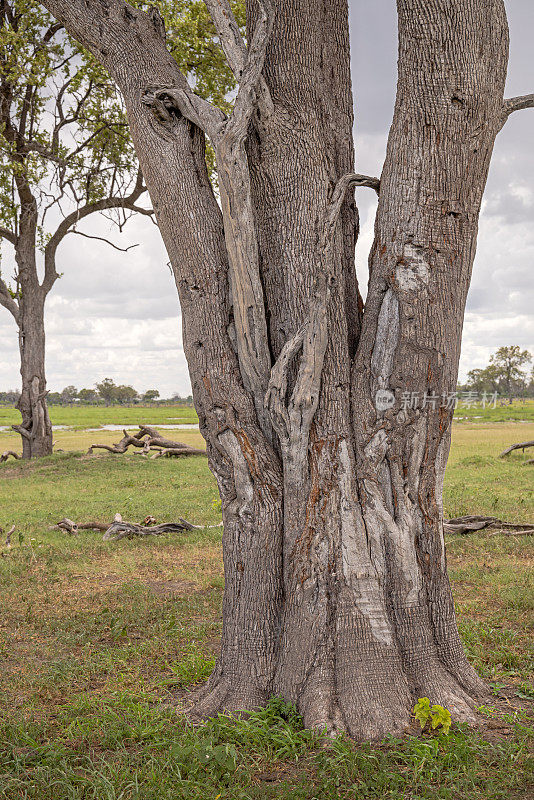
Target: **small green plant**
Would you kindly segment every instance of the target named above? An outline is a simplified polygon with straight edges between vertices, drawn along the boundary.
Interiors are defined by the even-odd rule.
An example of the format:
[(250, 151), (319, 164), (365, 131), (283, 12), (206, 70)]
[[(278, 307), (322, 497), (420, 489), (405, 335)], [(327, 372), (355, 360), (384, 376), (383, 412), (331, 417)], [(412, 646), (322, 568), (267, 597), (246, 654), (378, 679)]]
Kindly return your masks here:
[(415, 717), (419, 722), (423, 731), (429, 722), (432, 730), (434, 730), (440, 726), (443, 733), (448, 734), (452, 720), (450, 712), (445, 708), (439, 704), (435, 704), (431, 706), (429, 698), (426, 697), (418, 699), (413, 711)]
[(516, 696), (523, 699), (534, 699), (534, 685), (524, 682), (517, 687)]
[(197, 775), (201, 771), (208, 771), (220, 778), (229, 777), (237, 768), (237, 751), (233, 744), (226, 743), (215, 745), (211, 742), (200, 742), (188, 746), (176, 745), (171, 746), (171, 756), (177, 760), (180, 766), (180, 771), (184, 777)]

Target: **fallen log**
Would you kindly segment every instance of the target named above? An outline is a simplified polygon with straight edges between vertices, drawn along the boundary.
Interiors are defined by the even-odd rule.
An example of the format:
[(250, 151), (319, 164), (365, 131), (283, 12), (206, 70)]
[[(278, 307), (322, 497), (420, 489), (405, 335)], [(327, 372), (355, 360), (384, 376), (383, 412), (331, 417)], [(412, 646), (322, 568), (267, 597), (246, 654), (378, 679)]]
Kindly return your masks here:
[(179, 532), (183, 530), (192, 530), (201, 526), (196, 526), (181, 517), (178, 522), (170, 523), (155, 524), (156, 520), (153, 516), (149, 515), (139, 524), (123, 521), (121, 514), (116, 514), (113, 523), (89, 522), (79, 524), (68, 518), (64, 518), (50, 528), (56, 530), (62, 530), (72, 535), (77, 535), (80, 530), (93, 530), (104, 531), (103, 541), (114, 541), (124, 538), (132, 538), (136, 536), (155, 536), (171, 532)]
[(171, 456), (207, 455), (205, 450), (195, 448), (182, 442), (174, 441), (163, 436), (154, 428), (149, 426), (140, 426), (139, 431), (132, 435), (123, 430), (124, 437), (117, 443), (112, 445), (100, 444), (96, 443), (91, 445), (87, 452), (92, 455), (94, 449), (102, 449), (115, 454), (124, 454), (131, 446), (142, 449), (142, 454), (147, 455), (152, 450), (158, 451), (158, 455), (151, 457), (160, 457), (160, 455)]
[(525, 448), (534, 447), (534, 440), (526, 441), (527, 442), (517, 443), (512, 445), (503, 451), (499, 456), (500, 459), (504, 457), (513, 451), (520, 449), (524, 452)]
[(76, 535), (79, 531), (84, 529), (91, 530), (91, 529), (105, 531), (108, 529), (109, 525), (105, 523), (93, 522), (78, 524), (68, 518), (64, 518), (55, 525), (51, 526), (51, 529), (58, 529), (63, 530), (72, 535)]
[(0, 463), (7, 461), (7, 459), (11, 456), (15, 459), (21, 460), (22, 456), (16, 452), (11, 450), (5, 450), (0, 456)]
[(138, 536), (158, 536), (165, 533), (174, 532), (180, 532), (184, 530), (193, 530), (195, 526), (192, 525), (183, 519), (176, 523), (165, 523), (157, 525), (144, 526), (122, 521), (120, 522), (113, 522), (108, 528), (104, 534), (103, 541), (116, 541), (123, 538), (132, 538)]
[(449, 534), (453, 533), (458, 534), (467, 534), (476, 532), (482, 530), (492, 530), (491, 535), (496, 535), (500, 533), (508, 535), (534, 535), (534, 524), (524, 524), (508, 523), (494, 517), (489, 517), (469, 515), (444, 521), (444, 532)]

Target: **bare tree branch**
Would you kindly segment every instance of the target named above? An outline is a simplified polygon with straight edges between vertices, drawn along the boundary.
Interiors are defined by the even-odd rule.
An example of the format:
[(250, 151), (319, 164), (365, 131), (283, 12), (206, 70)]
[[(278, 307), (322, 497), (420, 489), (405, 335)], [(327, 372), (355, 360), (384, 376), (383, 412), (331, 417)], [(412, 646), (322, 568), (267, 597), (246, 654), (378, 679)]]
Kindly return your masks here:
[(504, 113), (506, 118), (512, 113), (516, 111), (534, 107), (534, 94), (525, 95), (509, 98), (504, 100), (503, 107)]
[(139, 246), (138, 242), (125, 248), (120, 247), (109, 240), (107, 238), (88, 234), (77, 230), (71, 229), (68, 233), (74, 234), (90, 239), (101, 241), (109, 245), (115, 249), (121, 252), (127, 252), (132, 249)]
[(0, 237), (10, 242), (11, 244), (16, 245), (17, 238), (15, 233), (4, 227), (0, 226)]
[[(228, 0), (204, 0), (217, 31), (221, 45), (229, 65), (239, 84), (242, 80), (242, 75), (246, 65), (248, 57), (247, 49), (244, 42), (233, 14)], [(260, 76), (256, 89), (258, 105), (262, 113), (262, 118), (268, 117), (272, 110), (272, 102), (269, 90), (264, 78)]]
[(247, 53), (247, 58), (242, 73), (232, 115), (226, 127), (225, 137), (233, 136), (237, 137), (245, 135), (255, 106), (256, 91), (261, 77), (268, 42), (272, 31), (274, 16), (270, 0), (262, 0), (259, 4), (260, 11)]
[(232, 294), (238, 358), (245, 386), (253, 395), (256, 408), (264, 434), (270, 435), (271, 423), (265, 408), (264, 397), (268, 386), (271, 367), (263, 289), (260, 275), (258, 246), (250, 184), (250, 176), (245, 144), (249, 124), (256, 105), (256, 89), (261, 76), (267, 46), (273, 23), (271, 6), (269, 2), (262, 5), (247, 56), (233, 112), (215, 145), (226, 244), (230, 266), (229, 275)]
[(515, 450), (520, 449), (524, 452), (526, 448), (534, 447), (534, 440), (533, 440), (523, 442), (514, 444), (509, 447), (502, 452), (499, 456), (499, 459), (507, 455)]
[(282, 441), (288, 441), (291, 427), (286, 401), (289, 369), (292, 361), (302, 347), (306, 333), (306, 324), (299, 329), (295, 335), (285, 343), (276, 362), (272, 367), (271, 374), (264, 400), (265, 408), (270, 411), (274, 428)]
[(229, 65), (236, 78), (239, 82), (247, 60), (247, 52), (246, 47), (233, 14), (228, 0), (205, 0), (205, 4), (208, 9), (218, 34), (221, 45)]
[(19, 322), (19, 308), (18, 304), (11, 294), (8, 287), (0, 276), (0, 304), (11, 313), (17, 323)]
[(96, 212), (114, 208), (123, 208), (138, 211), (145, 214), (151, 214), (153, 210), (143, 209), (135, 204), (137, 200), (146, 191), (141, 171), (139, 169), (134, 189), (131, 194), (124, 197), (110, 197), (81, 206), (66, 216), (62, 221), (46, 245), (44, 253), (45, 261), (45, 273), (42, 285), (45, 295), (49, 292), (55, 281), (59, 277), (55, 266), (55, 259), (57, 248), (62, 240), (77, 222), (89, 215)]
[[(319, 276), (314, 296), (310, 304), (309, 321), (284, 346), (272, 369), (265, 397), (265, 407), (269, 409), (273, 425), (279, 436), (283, 448), (290, 448), (304, 460), (306, 454), (309, 431), (318, 402), (323, 362), (328, 340), (327, 323), (327, 306), (329, 291), (329, 277), (332, 269), (330, 252), (338, 219), (347, 192), (351, 186), (367, 186), (379, 192), (380, 179), (353, 173), (347, 173), (339, 179), (324, 213), (320, 234), (319, 258), (321, 263)], [(293, 392), (286, 407), (286, 395), (291, 361), (302, 347), (302, 355)]]
[(352, 173), (347, 173), (339, 179), (334, 189), (325, 217), (325, 223), (323, 228), (322, 235), (325, 240), (330, 240), (333, 236), (337, 222), (347, 192), (352, 186), (367, 187), (374, 189), (379, 195), (380, 181), (378, 178)]
[(183, 77), (183, 85), (168, 87), (147, 87), (141, 99), (142, 103), (151, 107), (162, 125), (172, 128), (173, 120), (173, 112), (177, 111), (206, 133), (211, 140), (215, 144), (219, 138), (221, 130), (226, 118), (222, 111), (207, 101), (195, 94)]

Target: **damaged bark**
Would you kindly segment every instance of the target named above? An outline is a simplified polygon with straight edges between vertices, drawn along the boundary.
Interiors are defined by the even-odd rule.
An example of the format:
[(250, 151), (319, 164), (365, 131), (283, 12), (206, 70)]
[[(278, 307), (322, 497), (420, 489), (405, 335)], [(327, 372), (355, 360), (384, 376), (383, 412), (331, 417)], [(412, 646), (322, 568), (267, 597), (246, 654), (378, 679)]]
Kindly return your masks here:
[[(503, 101), (509, 35), (502, 0), (451, 0), (446, 9), (436, 0), (399, 0), (399, 77), (397, 101), (381, 180), (355, 174), (352, 135), (353, 119), (346, 0), (279, 0), (247, 2), (248, 49), (241, 39), (227, 0), (206, 0), (229, 63), (240, 85), (230, 118), (195, 95), (167, 51), (159, 18), (130, 8), (121, 0), (45, 0), (45, 4), (111, 71), (124, 94), (132, 134), (176, 279), (184, 323), (184, 342), (201, 429), (223, 502), (225, 585), (221, 655), (191, 714), (199, 716), (258, 707), (274, 692), (297, 705), (307, 725), (368, 739), (405, 731), (415, 699), (423, 695), (450, 709), (454, 719), (474, 722), (476, 702), (486, 689), (467, 661), (460, 642), (447, 575), (443, 535), (442, 490), (453, 410), (446, 400), (456, 386), (462, 322), (476, 242), (478, 216), (494, 140), (509, 112), (528, 106), (528, 100)], [(359, 222), (352, 190), (363, 185), (380, 193), (367, 299), (364, 308), (354, 273), (354, 247)], [(222, 206), (218, 208), (203, 163), (205, 134), (215, 149)], [(426, 399), (417, 410), (404, 401), (414, 391)]]

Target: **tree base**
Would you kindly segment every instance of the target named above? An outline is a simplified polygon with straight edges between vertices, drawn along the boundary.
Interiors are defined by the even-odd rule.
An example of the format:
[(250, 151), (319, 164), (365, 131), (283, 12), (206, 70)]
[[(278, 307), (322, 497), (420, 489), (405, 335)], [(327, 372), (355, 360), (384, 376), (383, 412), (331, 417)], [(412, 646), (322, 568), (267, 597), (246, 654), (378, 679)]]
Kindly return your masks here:
[[(462, 688), (456, 679), (440, 666), (430, 664), (421, 674), (418, 689), (406, 697), (392, 679), (389, 691), (354, 693), (349, 697), (337, 697), (334, 688), (319, 686), (307, 689), (294, 704), (301, 715), (305, 728), (314, 729), (332, 737), (345, 733), (357, 741), (378, 741), (389, 735), (400, 737), (413, 734), (413, 708), (420, 697), (429, 697), (432, 704), (439, 704), (450, 711), (453, 723), (465, 723), (472, 728), (482, 727), (482, 719), (477, 715), (476, 708), (484, 701), (488, 701), (490, 694), (488, 687), (479, 679), (479, 692), (471, 695)], [(245, 716), (264, 707), (273, 695), (287, 699), (282, 692), (263, 692), (231, 681), (215, 670), (210, 679), (191, 696), (186, 708), (182, 712), (191, 724), (199, 725), (220, 714), (228, 714), (238, 717)]]

